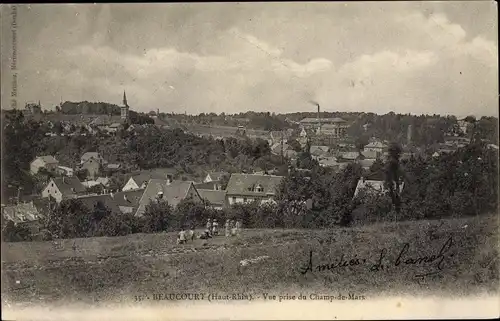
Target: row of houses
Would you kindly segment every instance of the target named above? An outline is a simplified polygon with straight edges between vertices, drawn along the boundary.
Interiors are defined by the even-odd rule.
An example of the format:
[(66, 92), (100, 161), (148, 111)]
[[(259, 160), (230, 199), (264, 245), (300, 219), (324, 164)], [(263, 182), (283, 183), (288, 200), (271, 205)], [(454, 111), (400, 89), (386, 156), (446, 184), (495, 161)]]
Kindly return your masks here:
[[(132, 214), (139, 217), (144, 215), (147, 205), (153, 202), (165, 201), (175, 208), (181, 202), (187, 199), (204, 204), (215, 209), (220, 210), (235, 204), (250, 203), (256, 201), (262, 204), (273, 202), (278, 189), (284, 178), (283, 176), (260, 174), (246, 174), (236, 173), (230, 174), (226, 188), (222, 189), (221, 179), (229, 173), (217, 172), (208, 173), (202, 182), (175, 180), (170, 169), (153, 169), (139, 172), (131, 175), (120, 191), (112, 193), (100, 194), (89, 194), (83, 183), (76, 177), (52, 177), (42, 192), (41, 197), (11, 206), (2, 206), (2, 211), (6, 218), (11, 220), (18, 224), (27, 224), (33, 229), (39, 219), (63, 200), (74, 199), (80, 200), (87, 208), (92, 209), (98, 203), (105, 205), (111, 212)], [(385, 192), (383, 173), (373, 173), (360, 179), (355, 190), (354, 197), (358, 197), (361, 191)]]
[[(81, 156), (80, 161), (75, 170), (87, 170), (89, 177), (93, 179), (97, 177), (102, 170), (109, 172), (117, 171), (121, 169), (121, 165), (107, 162), (98, 152), (86, 152)], [(75, 169), (71, 167), (60, 165), (59, 161), (52, 155), (46, 155), (42, 156), (37, 156), (30, 164), (30, 171), (32, 175), (38, 174), (42, 169), (54, 175), (62, 175), (70, 177), (74, 175)]]
[(257, 174), (231, 174), (226, 188), (222, 189), (221, 178), (228, 173), (216, 172), (208, 173), (202, 182), (173, 180), (173, 171), (169, 169), (155, 169), (137, 172), (132, 174), (119, 192), (100, 194), (89, 194), (85, 185), (75, 176), (68, 177), (64, 176), (51, 178), (41, 193), (41, 197), (9, 206), (2, 206), (2, 210), (8, 219), (12, 220), (16, 223), (28, 223), (36, 221), (63, 200), (74, 199), (80, 200), (89, 208), (93, 208), (99, 201), (113, 212), (120, 213), (129, 213), (139, 216), (143, 215), (147, 205), (152, 202), (165, 201), (174, 207), (187, 198), (219, 210), (234, 204), (257, 201), (261, 203), (272, 202), (278, 187), (284, 177), (271, 175)]

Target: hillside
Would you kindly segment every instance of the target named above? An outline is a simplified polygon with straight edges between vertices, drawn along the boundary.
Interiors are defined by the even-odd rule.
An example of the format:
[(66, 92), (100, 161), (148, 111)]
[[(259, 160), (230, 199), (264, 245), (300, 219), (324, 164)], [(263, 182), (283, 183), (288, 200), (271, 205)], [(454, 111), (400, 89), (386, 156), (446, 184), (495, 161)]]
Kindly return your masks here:
[[(133, 301), (135, 295), (158, 293), (181, 293), (214, 291), (232, 293), (242, 292), (260, 296), (262, 290), (278, 294), (285, 290), (289, 293), (321, 291), (325, 293), (353, 292), (368, 296), (400, 292), (408, 294), (439, 293), (465, 295), (498, 289), (498, 217), (493, 215), (473, 218), (435, 221), (404, 222), (353, 228), (321, 230), (244, 230), (240, 239), (219, 237), (203, 245), (200, 239), (186, 245), (175, 245), (175, 234), (130, 235), (125, 237), (80, 239), (33, 243), (2, 243), (2, 260), (3, 268), (2, 297), (10, 302), (38, 304), (59, 301), (69, 302), (79, 300), (89, 303), (100, 301), (126, 302)], [(437, 263), (393, 264), (406, 241), (409, 245), (408, 252), (403, 255), (404, 259), (443, 254), (440, 273), (420, 277), (416, 275), (437, 271)], [(343, 253), (346, 262), (356, 257), (362, 264), (317, 271), (317, 265), (338, 262)], [(383, 248), (387, 250), (385, 267), (377, 272), (369, 270), (377, 261)], [(310, 249), (314, 252), (313, 273), (300, 274), (300, 269), (307, 266)], [(240, 261), (264, 256), (270, 257), (259, 263), (242, 266)]]

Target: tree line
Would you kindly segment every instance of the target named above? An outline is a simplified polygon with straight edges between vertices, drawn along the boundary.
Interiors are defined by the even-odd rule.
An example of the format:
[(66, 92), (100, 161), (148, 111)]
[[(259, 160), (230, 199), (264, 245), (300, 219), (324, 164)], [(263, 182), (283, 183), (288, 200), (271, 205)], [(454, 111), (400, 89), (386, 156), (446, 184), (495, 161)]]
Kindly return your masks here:
[[(394, 144), (392, 154), (385, 162), (375, 163), (367, 172), (354, 163), (339, 172), (312, 164), (308, 170), (292, 168), (278, 188), (274, 203), (261, 205), (256, 202), (248, 204), (237, 204), (220, 211), (190, 200), (184, 200), (175, 208), (164, 202), (153, 202), (147, 206), (143, 217), (138, 218), (130, 214), (112, 213), (101, 204), (87, 210), (79, 200), (65, 200), (44, 218), (43, 224), (47, 232), (44, 238), (55, 236), (61, 238), (124, 235), (134, 233), (152, 233), (177, 230), (182, 227), (202, 227), (208, 218), (215, 218), (222, 222), (228, 219), (239, 219), (248, 228), (328, 228), (387, 221), (454, 218), (494, 213), (498, 212), (498, 151), (490, 149), (483, 143), (476, 143), (439, 158), (412, 157), (406, 160), (398, 159), (398, 145)], [(362, 190), (357, 197), (353, 197), (360, 178), (380, 171), (385, 178), (386, 193), (369, 193)], [(21, 228), (17, 229), (9, 222), (3, 234), (13, 240), (27, 240), (30, 236)], [(396, 182), (405, 185), (400, 194)]]

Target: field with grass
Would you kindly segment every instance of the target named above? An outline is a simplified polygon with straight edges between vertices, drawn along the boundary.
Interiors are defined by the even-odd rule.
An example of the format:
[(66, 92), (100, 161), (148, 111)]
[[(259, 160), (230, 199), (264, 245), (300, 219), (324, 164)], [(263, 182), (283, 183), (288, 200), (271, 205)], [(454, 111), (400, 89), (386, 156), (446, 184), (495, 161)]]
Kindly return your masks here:
[(61, 302), (132, 302), (136, 295), (150, 296), (154, 293), (246, 293), (262, 299), (262, 292), (295, 294), (302, 293), (345, 294), (352, 293), (369, 297), (399, 293), (421, 295), (427, 293), (458, 296), (498, 291), (498, 219), (496, 215), (490, 215), (463, 219), (388, 223), (360, 227), (317, 230), (243, 230), (240, 236), (228, 238), (221, 236), (206, 241), (200, 240), (177, 246), (175, 233), (149, 234), (138, 234), (121, 237), (77, 239), (27, 243), (2, 243), (2, 300), (11, 304), (43, 304)]

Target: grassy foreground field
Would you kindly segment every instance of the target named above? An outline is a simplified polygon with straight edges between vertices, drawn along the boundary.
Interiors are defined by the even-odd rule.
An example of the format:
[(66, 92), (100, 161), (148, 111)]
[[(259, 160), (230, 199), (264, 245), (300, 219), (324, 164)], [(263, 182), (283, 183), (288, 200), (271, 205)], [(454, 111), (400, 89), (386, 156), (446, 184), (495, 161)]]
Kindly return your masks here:
[[(402, 222), (351, 228), (341, 228), (322, 230), (244, 230), (241, 236), (227, 239), (221, 236), (206, 242), (200, 240), (184, 245), (176, 245), (175, 234), (139, 234), (122, 237), (61, 240), (56, 242), (2, 243), (2, 297), (4, 302), (30, 302), (34, 304), (53, 303), (57, 301), (72, 302), (132, 302), (136, 295), (150, 295), (154, 293), (246, 293), (262, 298), (262, 292), (296, 294), (300, 293), (349, 294), (372, 296), (394, 293), (419, 294), (466, 295), (497, 291), (499, 285), (498, 260), (498, 219), (496, 215), (471, 218), (437, 221)], [(258, 263), (242, 265), (241, 260), (262, 257)], [(309, 267), (310, 251), (312, 251), (312, 271), (301, 272)], [(340, 260), (352, 265), (335, 267)], [(384, 247), (385, 251), (381, 264), (377, 265)], [(403, 251), (398, 265), (396, 259)], [(409, 243), (406, 251), (403, 243)], [(417, 260), (426, 256), (428, 260)]]

